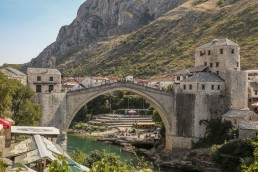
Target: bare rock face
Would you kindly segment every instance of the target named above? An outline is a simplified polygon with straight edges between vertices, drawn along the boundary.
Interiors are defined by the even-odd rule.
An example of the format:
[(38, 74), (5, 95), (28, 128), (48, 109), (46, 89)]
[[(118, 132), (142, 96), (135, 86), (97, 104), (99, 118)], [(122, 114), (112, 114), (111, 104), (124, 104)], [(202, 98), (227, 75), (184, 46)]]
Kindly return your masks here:
[(38, 57), (34, 58), (27, 66), (40, 67), (53, 67), (56, 61), (56, 57), (67, 54), (70, 51), (82, 46), (86, 45), (95, 41), (108, 39), (110, 37), (128, 33), (134, 31), (142, 26), (147, 24), (151, 21), (186, 1), (187, 0), (86, 0), (80, 7), (78, 11), (77, 16), (71, 24), (67, 26), (63, 26), (60, 30), (58, 35), (56, 41), (50, 45), (41, 52)]

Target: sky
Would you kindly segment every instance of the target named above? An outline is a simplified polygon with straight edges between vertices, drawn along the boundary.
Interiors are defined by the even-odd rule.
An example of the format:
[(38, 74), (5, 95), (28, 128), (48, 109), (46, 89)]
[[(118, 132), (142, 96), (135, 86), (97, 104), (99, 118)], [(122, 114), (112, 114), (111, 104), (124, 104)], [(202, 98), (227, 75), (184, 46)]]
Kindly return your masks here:
[(0, 0), (0, 66), (5, 63), (12, 64), (19, 64), (29, 62), (31, 59), (36, 57), (42, 50), (55, 41), (61, 26), (70, 24), (76, 16), (79, 6), (86, 0)]

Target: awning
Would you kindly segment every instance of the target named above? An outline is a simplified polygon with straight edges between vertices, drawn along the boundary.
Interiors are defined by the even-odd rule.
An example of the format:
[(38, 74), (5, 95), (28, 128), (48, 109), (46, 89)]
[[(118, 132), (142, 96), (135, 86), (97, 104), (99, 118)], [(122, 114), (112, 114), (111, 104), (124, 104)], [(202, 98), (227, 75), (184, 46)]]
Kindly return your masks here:
[(11, 122), (10, 122), (5, 119), (0, 118), (0, 124), (2, 124), (5, 129), (7, 129), (11, 128), (12, 125)]

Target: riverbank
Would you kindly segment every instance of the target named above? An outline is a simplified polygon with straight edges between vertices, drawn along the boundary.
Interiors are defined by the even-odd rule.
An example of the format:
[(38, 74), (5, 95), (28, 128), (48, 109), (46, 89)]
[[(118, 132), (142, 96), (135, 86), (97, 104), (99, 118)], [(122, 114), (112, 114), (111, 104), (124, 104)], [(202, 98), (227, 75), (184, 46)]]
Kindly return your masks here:
[[(211, 153), (210, 149), (205, 149), (183, 150), (174, 150), (173, 152), (166, 150), (164, 145), (159, 145), (155, 144), (155, 139), (145, 139), (144, 137), (140, 138), (136, 135), (125, 136), (111, 135), (113, 137), (102, 137), (108, 135), (106, 134), (111, 132), (102, 133), (91, 133), (90, 137), (91, 136), (95, 136), (96, 141), (104, 143), (108, 145), (110, 144), (115, 145), (120, 145), (120, 151), (123, 151), (131, 153), (136, 153), (144, 156), (151, 161), (156, 165), (161, 167), (176, 168), (189, 171), (201, 171), (218, 172), (222, 172), (217, 166), (211, 159)], [(90, 133), (84, 134), (78, 134), (81, 136), (86, 136)]]

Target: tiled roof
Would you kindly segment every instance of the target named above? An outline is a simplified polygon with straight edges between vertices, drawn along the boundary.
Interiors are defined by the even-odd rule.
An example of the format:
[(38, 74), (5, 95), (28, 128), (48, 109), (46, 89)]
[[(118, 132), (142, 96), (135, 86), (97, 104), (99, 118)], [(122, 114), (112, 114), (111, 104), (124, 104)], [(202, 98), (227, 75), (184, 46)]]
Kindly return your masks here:
[(258, 90), (258, 83), (254, 82), (250, 82), (250, 86), (254, 89), (252, 90)]
[(241, 121), (239, 124), (239, 128), (241, 129), (254, 130), (258, 130), (258, 121)]
[(224, 117), (230, 118), (239, 117), (243, 117), (243, 118), (250, 115), (254, 115), (258, 116), (257, 115), (255, 112), (248, 110), (230, 110), (221, 117)]
[(23, 73), (18, 70), (11, 67), (7, 67), (1, 70), (3, 71), (3, 72), (8, 75), (10, 74), (11, 75), (15, 74), (16, 75), (21, 76), (25, 76), (27, 75)]
[(224, 39), (215, 39), (212, 41), (197, 48), (207, 48), (216, 46), (220, 46), (229, 45), (237, 46), (239, 45), (230, 40), (226, 38), (222, 38)]
[(190, 70), (185, 69), (181, 69), (183, 70), (180, 70), (174, 73), (174, 75), (187, 75), (192, 74), (188, 71)]
[(189, 72), (203, 72), (204, 70), (208, 68), (208, 66), (201, 65), (203, 66), (197, 66), (187, 70), (189, 70)]
[(45, 68), (27, 68), (27, 73), (42, 74), (54, 74), (61, 75), (61, 74), (57, 69)]
[(198, 73), (194, 75), (193, 76), (181, 81), (182, 82), (224, 82), (224, 80), (223, 80), (217, 75), (213, 73), (201, 72), (199, 73)]

